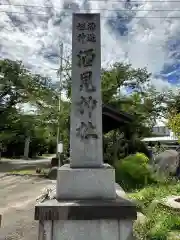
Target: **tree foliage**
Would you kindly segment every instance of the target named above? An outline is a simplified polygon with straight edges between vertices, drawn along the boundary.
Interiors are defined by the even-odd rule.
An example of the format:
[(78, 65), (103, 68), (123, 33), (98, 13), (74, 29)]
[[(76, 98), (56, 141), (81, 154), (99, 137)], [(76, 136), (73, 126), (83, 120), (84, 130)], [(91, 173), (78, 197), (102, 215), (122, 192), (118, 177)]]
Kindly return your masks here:
[[(162, 102), (166, 103), (169, 99), (169, 93), (165, 94), (161, 92), (156, 91), (155, 87), (152, 86), (151, 81), (151, 75), (146, 68), (140, 69), (141, 68), (135, 69), (129, 64), (121, 63), (116, 63), (107, 70), (103, 68), (101, 72), (102, 91), (102, 95), (103, 103), (113, 106), (117, 110), (121, 111), (125, 111), (131, 114), (134, 118), (133, 124), (127, 127), (132, 127), (133, 131), (139, 132), (138, 135), (147, 134), (147, 128), (151, 129), (157, 119), (165, 115), (167, 111), (167, 107), (161, 104)], [(71, 66), (70, 62), (66, 62), (66, 66), (64, 68), (64, 80), (63, 87), (66, 93), (67, 98), (71, 99), (71, 83), (72, 79), (70, 74)]]
[[(106, 159), (111, 159), (111, 164), (118, 158), (124, 157), (128, 154), (141, 150), (139, 149), (135, 149), (134, 145), (139, 146), (141, 145), (136, 142), (140, 142), (140, 138), (151, 136), (152, 132), (152, 128), (156, 122), (158, 118), (167, 117), (169, 103), (172, 98), (172, 92), (158, 92), (151, 83), (151, 75), (146, 68), (142, 68), (134, 69), (130, 64), (120, 63), (115, 63), (107, 69), (102, 69), (101, 72), (102, 94), (103, 103), (111, 106), (118, 111), (124, 111), (130, 114), (133, 118), (133, 122), (119, 127), (119, 129), (112, 131), (104, 136), (104, 144), (106, 147)], [(71, 81), (72, 81), (70, 72), (71, 68), (71, 63), (67, 60), (64, 67), (64, 77), (63, 88), (66, 94), (67, 98), (71, 100)], [(146, 155), (147, 151), (144, 146), (141, 147)], [(122, 132), (125, 134), (121, 137)], [(112, 160), (113, 155), (114, 160)]]
[(170, 115), (174, 115), (176, 112), (176, 114), (180, 113), (180, 91), (176, 92), (171, 92), (171, 95), (169, 97), (168, 106), (167, 104), (168, 108), (168, 118), (169, 116)]
[(169, 102), (168, 103), (168, 111), (167, 118), (168, 120), (167, 125), (169, 129), (171, 129), (174, 134), (179, 138), (179, 143), (180, 141), (180, 91), (179, 91), (175, 93), (171, 93), (171, 97)]
[[(58, 93), (54, 87), (50, 79), (36, 74), (33, 74), (25, 68), (21, 62), (6, 59), (4, 60), (0, 60), (0, 140), (1, 150), (3, 150), (5, 155), (23, 155), (25, 138), (29, 136), (31, 140), (30, 147), (30, 155), (34, 155), (42, 151), (46, 152), (51, 147), (51, 151), (55, 152), (56, 140), (56, 135), (58, 119), (64, 124), (63, 117), (59, 116), (58, 107)], [(34, 114), (29, 115), (21, 109), (24, 103), (28, 103), (36, 108)], [(65, 108), (62, 101), (62, 108)]]
[(174, 134), (178, 137), (180, 143), (180, 113), (175, 113), (177, 114), (173, 114), (169, 116), (167, 126), (172, 130)]
[[(60, 125), (60, 137), (65, 145), (66, 150), (69, 144), (69, 122), (71, 95), (71, 63), (68, 58), (63, 69), (63, 83), (61, 89), (49, 78), (34, 74), (27, 70), (21, 62), (6, 59), (0, 61), (0, 141), (6, 148), (19, 141), (19, 146), (24, 144), (25, 139), (27, 136), (31, 138), (31, 150), (33, 145), (40, 149), (40, 145), (47, 146), (56, 146), (57, 125)], [(166, 94), (158, 92), (151, 84), (151, 75), (146, 68), (140, 69), (134, 69), (131, 65), (122, 63), (116, 63), (107, 69), (101, 69), (102, 91), (102, 95), (103, 103), (111, 106), (118, 111), (124, 111), (132, 115), (133, 121), (132, 123), (120, 126), (119, 129), (112, 131), (104, 136), (104, 145), (108, 143), (108, 152), (114, 154), (114, 158), (120, 157), (124, 157), (123, 152), (127, 155), (129, 153), (134, 153), (134, 147), (137, 143), (138, 139), (151, 134), (151, 130), (157, 118), (167, 115), (168, 110), (175, 100), (170, 102), (169, 99), (173, 99), (171, 93)], [(22, 112), (19, 106), (24, 103), (28, 103), (35, 108), (35, 112), (30, 115)], [(66, 94), (67, 101), (61, 101), (61, 111), (59, 111), (59, 96), (61, 90)], [(120, 136), (123, 132), (123, 138)], [(110, 145), (113, 149), (109, 149)], [(33, 151), (38, 152), (38, 150)]]

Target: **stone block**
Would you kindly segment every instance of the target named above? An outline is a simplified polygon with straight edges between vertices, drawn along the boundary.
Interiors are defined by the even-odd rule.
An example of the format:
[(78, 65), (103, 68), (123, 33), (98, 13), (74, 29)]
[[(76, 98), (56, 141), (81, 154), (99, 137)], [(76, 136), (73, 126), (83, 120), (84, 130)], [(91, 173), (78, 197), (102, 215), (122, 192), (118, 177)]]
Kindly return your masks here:
[(158, 172), (168, 176), (168, 175), (173, 174), (175, 174), (177, 169), (179, 165), (179, 153), (177, 151), (173, 150), (166, 150), (155, 157), (155, 167)]
[(75, 13), (73, 15), (72, 30), (72, 93), (71, 112), (70, 135), (70, 143), (71, 153), (70, 151), (71, 159), (70, 164), (72, 168), (95, 167), (100, 167), (103, 165), (102, 136), (102, 111), (101, 88), (101, 57), (100, 14), (89, 14)]
[(43, 239), (52, 240), (60, 240), (58, 239), (65, 240), (86, 240), (84, 239), (91, 240), (127, 240), (131, 240), (135, 239), (133, 236), (133, 226), (132, 228), (133, 223), (132, 220), (95, 220), (81, 221), (83, 220), (76, 221), (70, 220), (72, 221), (64, 221), (60, 220), (62, 221), (40, 221), (39, 226), (39, 240), (45, 240)]
[(57, 175), (58, 167), (53, 167), (49, 170), (48, 174), (48, 178), (52, 180), (56, 180), (57, 179)]
[(43, 221), (72, 220), (98, 220), (103, 219), (110, 220), (136, 220), (137, 214), (136, 207), (133, 202), (123, 197), (118, 196), (113, 200), (60, 200), (58, 201), (55, 199), (45, 201), (36, 205), (35, 210), (35, 220)]
[(116, 199), (115, 182), (115, 170), (109, 164), (104, 164), (102, 168), (80, 168), (72, 169), (68, 164), (63, 166), (58, 169), (57, 178), (57, 182), (56, 195), (57, 199), (75, 199), (73, 200), (80, 199)]
[(53, 231), (53, 240), (60, 240), (58, 239), (66, 240), (64, 239), (73, 240), (86, 240), (84, 239), (91, 240), (131, 240), (133, 239), (132, 228), (132, 221), (128, 221), (108, 220), (97, 220), (93, 221), (55, 221)]
[(48, 236), (47, 240), (85, 240), (83, 239), (92, 240), (110, 240), (108, 239), (117, 240), (130, 240), (134, 239), (133, 234), (133, 222), (137, 217), (137, 213), (135, 205), (130, 201), (126, 197), (120, 187), (118, 190), (117, 196), (115, 200), (78, 200), (66, 201), (49, 200), (39, 204), (35, 208), (35, 220), (39, 220), (39, 236)]

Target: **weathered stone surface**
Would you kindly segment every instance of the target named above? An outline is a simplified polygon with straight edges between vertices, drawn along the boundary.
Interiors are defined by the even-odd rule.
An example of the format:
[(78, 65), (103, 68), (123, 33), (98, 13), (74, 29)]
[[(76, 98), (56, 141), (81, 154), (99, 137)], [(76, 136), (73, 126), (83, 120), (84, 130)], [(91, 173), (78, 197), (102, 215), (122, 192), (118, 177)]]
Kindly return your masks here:
[(70, 152), (71, 160), (70, 164), (72, 168), (89, 167), (100, 167), (103, 165), (102, 142), (102, 111), (101, 88), (100, 74), (101, 68), (101, 57), (100, 34), (100, 14), (73, 14), (72, 50), (72, 92), (71, 115), (70, 140), (70, 146), (71, 150)]
[(102, 168), (79, 168), (73, 169), (67, 164), (58, 169), (57, 184), (57, 188), (56, 192), (57, 196), (57, 199), (116, 199), (115, 182), (115, 170), (109, 164), (104, 164)]
[(172, 210), (176, 210), (180, 212), (180, 196), (169, 196), (167, 197), (163, 199), (162, 198), (161, 204), (172, 209)]
[(151, 202), (150, 207), (150, 208), (155, 209), (157, 206), (160, 207), (164, 208), (165, 207), (175, 211), (180, 212), (180, 196), (168, 196), (159, 200), (156, 199)]
[(54, 236), (54, 240), (64, 239), (73, 240), (100, 240), (98, 239), (105, 240), (131, 240), (135, 238), (133, 238), (132, 229), (132, 221), (128, 221), (106, 220), (97, 220), (95, 221), (64, 221), (66, 222), (59, 221), (55, 221), (54, 227), (55, 231)]
[(70, 220), (77, 219), (81, 220), (103, 219), (136, 219), (137, 215), (136, 206), (133, 202), (128, 199), (125, 193), (117, 183), (116, 185), (116, 195), (117, 193), (116, 199), (112, 200), (105, 200), (101, 199), (97, 200), (64, 200), (58, 201), (55, 199), (53, 199), (55, 195), (55, 188), (49, 189), (44, 190), (44, 194), (49, 196), (44, 199), (43, 201), (39, 201), (35, 208), (35, 220)]
[(55, 157), (51, 159), (51, 167), (57, 167), (59, 163), (59, 159)]
[(49, 170), (48, 177), (48, 178), (52, 180), (56, 180), (57, 179), (57, 175), (58, 167), (53, 167)]
[(158, 171), (163, 173), (166, 174), (175, 174), (178, 166), (179, 164), (179, 153), (177, 151), (173, 150), (167, 150), (161, 153), (157, 156), (156, 155), (155, 162), (155, 167)]
[(132, 220), (136, 219), (137, 214), (136, 213), (136, 208), (133, 203), (125, 199), (119, 198), (115, 199), (117, 200), (87, 200), (57, 201), (56, 199), (50, 200), (40, 203), (35, 207), (35, 220), (87, 220), (108, 219), (132, 219)]
[(39, 233), (38, 240), (54, 240), (52, 239), (53, 231), (53, 222), (51, 221), (39, 221), (39, 231), (38, 231)]
[(86, 220), (86, 221), (82, 220), (74, 221), (76, 220), (61, 221), (63, 220), (57, 221), (40, 221), (39, 226), (39, 240), (60, 240), (58, 239), (65, 240), (85, 240), (83, 239), (92, 240), (96, 239), (107, 240), (133, 240), (135, 239), (133, 235), (132, 228), (132, 220), (111, 220), (104, 219), (100, 220), (96, 220), (90, 221)]
[(76, 220), (111, 219), (136, 219), (137, 215), (136, 207), (134, 202), (130, 201), (125, 194), (122, 192), (116, 183), (116, 191), (117, 195), (116, 199), (112, 200), (105, 200), (101, 199), (97, 200), (65, 200), (57, 201), (56, 199), (46, 200), (42, 202), (37, 204), (35, 208), (35, 219), (38, 220)]

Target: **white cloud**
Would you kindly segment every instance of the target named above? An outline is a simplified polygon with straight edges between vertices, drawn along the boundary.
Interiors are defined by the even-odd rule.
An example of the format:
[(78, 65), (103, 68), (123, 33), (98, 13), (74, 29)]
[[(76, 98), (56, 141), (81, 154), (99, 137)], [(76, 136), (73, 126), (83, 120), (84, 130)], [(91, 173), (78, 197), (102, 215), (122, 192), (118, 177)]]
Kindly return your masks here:
[(152, 78), (152, 82), (156, 88), (157, 91), (161, 91), (166, 92), (171, 89), (171, 90), (175, 91), (174, 92), (178, 90), (178, 89), (177, 85), (173, 85), (169, 83), (170, 82), (164, 80), (160, 78)]
[[(116, 61), (124, 61), (128, 59), (131, 64), (135, 67), (147, 67), (149, 71), (155, 75), (160, 73), (163, 69), (165, 64), (175, 64), (174, 54), (178, 55), (175, 48), (170, 54), (168, 47), (168, 41), (171, 39), (177, 39), (179, 42), (180, 22), (177, 16), (180, 16), (180, 12), (176, 11), (180, 8), (180, 2), (162, 1), (157, 2), (149, 1), (141, 1), (141, 6), (132, 9), (136, 13), (136, 17), (128, 24), (129, 32), (128, 36), (120, 36), (119, 32), (114, 30), (121, 26), (117, 19), (114, 23), (114, 28), (111, 28), (107, 23), (111, 16), (114, 21), (117, 14), (122, 14), (124, 7), (122, 0), (90, 1), (74, 0), (76, 1), (48, 0), (39, 0), (39, 2), (32, 0), (13, 0), (9, 1), (3, 0), (0, 4), (6, 4), (10, 2), (12, 6), (4, 5), (0, 5), (0, 11), (16, 12), (12, 14), (1, 12), (0, 25), (1, 32), (0, 39), (0, 56), (9, 58), (22, 60), (26, 66), (30, 67), (34, 71), (49, 75), (56, 80), (56, 72), (59, 62), (57, 58), (53, 59), (47, 56), (59, 55), (59, 42), (62, 41), (67, 49), (71, 49), (71, 12), (80, 9), (82, 12), (84, 6), (92, 9), (91, 12), (101, 12), (102, 17), (101, 21), (102, 57), (102, 65), (107, 66)], [(160, 90), (165, 87), (172, 87), (172, 85), (160, 77), (156, 78), (152, 79), (153, 84)], [(35, 5), (41, 7), (29, 8), (21, 6), (14, 6), (17, 5)], [(65, 10), (62, 8), (70, 6), (73, 10)], [(50, 6), (52, 8), (44, 8)], [(180, 50), (178, 46), (177, 52)], [(165, 20), (164, 16), (168, 17)]]

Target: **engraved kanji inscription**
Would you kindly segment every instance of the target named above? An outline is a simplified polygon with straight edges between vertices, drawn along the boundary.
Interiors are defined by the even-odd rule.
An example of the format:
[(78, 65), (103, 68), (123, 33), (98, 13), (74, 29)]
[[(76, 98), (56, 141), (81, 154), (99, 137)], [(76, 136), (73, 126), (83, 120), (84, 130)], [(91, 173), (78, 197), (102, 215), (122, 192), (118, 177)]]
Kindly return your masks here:
[(91, 31), (95, 31), (96, 28), (96, 24), (93, 22), (89, 22), (87, 25), (87, 30)]
[(97, 100), (92, 98), (92, 96), (86, 97), (88, 98), (81, 96), (81, 99), (79, 103), (80, 107), (80, 113), (83, 114), (84, 114), (84, 108), (86, 108), (87, 106), (89, 118), (93, 117), (92, 116), (92, 111), (96, 108), (97, 102)]
[(87, 38), (86, 41), (89, 42), (96, 42), (96, 35), (93, 33), (89, 34), (87, 34)]
[(88, 92), (92, 92), (96, 91), (96, 89), (92, 82), (92, 71), (85, 71), (87, 72), (83, 72), (80, 76), (80, 91), (86, 90), (84, 91)]
[(84, 23), (78, 23), (76, 27), (78, 29), (76, 30), (82, 31), (86, 30), (86, 22), (82, 22)]
[(95, 43), (96, 41), (96, 35), (93, 33), (89, 34), (85, 34), (84, 32), (79, 34), (78, 33), (77, 40), (83, 44), (87, 42), (90, 42)]
[(86, 30), (91, 31), (95, 31), (96, 29), (96, 24), (93, 22), (79, 22), (76, 27), (78, 29), (76, 30), (82, 31)]
[(84, 44), (86, 41), (86, 34), (82, 33), (81, 33), (77, 36), (77, 40), (82, 43)]
[(87, 49), (89, 50), (84, 50), (82, 51), (81, 49), (77, 55), (78, 59), (78, 66), (81, 67), (85, 67), (92, 66), (94, 58), (95, 58), (95, 51), (92, 49)]
[(78, 136), (83, 140), (84, 139), (93, 138), (97, 139), (98, 138), (98, 134), (97, 134), (95, 126), (93, 125), (91, 121), (89, 121), (88, 124), (87, 124), (83, 122), (81, 122), (79, 127), (76, 129), (77, 135)]

